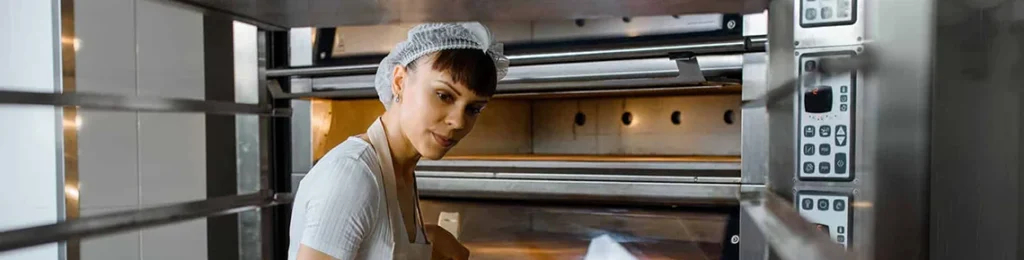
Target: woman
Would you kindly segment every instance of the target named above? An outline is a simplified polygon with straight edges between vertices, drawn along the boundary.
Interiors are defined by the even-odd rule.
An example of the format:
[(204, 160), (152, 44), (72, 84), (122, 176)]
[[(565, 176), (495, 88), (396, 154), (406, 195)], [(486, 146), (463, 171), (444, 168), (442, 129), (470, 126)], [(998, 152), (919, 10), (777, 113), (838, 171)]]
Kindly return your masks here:
[(398, 44), (379, 66), (375, 80), (376, 90), (387, 111), (374, 122), (365, 134), (350, 138), (328, 152), (311, 170), (299, 186), (293, 207), (290, 229), (289, 259), (310, 260), (319, 259), (468, 259), (469, 251), (448, 232), (434, 225), (422, 225), (413, 171), (420, 158), (439, 159), (473, 128), (476, 119), (494, 92), (497, 82), (507, 71), (508, 61), (487, 29), (478, 23), (420, 24), (409, 31), (407, 40)]

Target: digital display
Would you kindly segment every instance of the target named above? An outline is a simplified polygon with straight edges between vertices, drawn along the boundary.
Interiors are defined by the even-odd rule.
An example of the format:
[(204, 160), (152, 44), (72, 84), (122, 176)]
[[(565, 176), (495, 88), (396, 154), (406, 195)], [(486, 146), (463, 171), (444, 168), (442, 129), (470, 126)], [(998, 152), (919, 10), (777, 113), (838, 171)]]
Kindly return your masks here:
[(805, 92), (803, 97), (805, 111), (809, 113), (823, 113), (830, 112), (832, 108), (833, 96), (831, 86), (820, 86), (809, 89)]
[(830, 235), (830, 233), (829, 226), (824, 224), (816, 224), (816, 229), (821, 232), (825, 233), (826, 235)]

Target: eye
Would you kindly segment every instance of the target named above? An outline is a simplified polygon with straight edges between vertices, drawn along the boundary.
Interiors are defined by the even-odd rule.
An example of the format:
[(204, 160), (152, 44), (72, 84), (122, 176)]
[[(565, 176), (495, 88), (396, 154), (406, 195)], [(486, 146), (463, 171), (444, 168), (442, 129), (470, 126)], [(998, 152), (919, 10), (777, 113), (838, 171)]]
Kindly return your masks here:
[(439, 99), (444, 102), (449, 103), (453, 102), (454, 100), (453, 96), (444, 92), (438, 92), (436, 93)]
[(479, 106), (470, 106), (466, 108), (467, 110), (467, 114), (473, 115), (473, 116), (477, 115), (481, 113), (485, 106), (481, 106), (483, 105)]

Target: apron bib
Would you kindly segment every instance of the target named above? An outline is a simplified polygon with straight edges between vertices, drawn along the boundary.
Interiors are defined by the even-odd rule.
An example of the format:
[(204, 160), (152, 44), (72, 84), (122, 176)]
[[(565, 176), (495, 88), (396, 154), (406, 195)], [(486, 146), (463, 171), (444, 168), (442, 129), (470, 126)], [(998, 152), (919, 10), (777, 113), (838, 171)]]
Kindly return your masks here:
[(403, 216), (398, 202), (397, 183), (387, 138), (380, 118), (378, 118), (367, 131), (367, 135), (379, 161), (383, 183), (382, 187), (385, 193), (388, 216), (392, 228), (393, 242), (393, 259), (430, 259), (432, 247), (427, 241), (423, 228), (418, 202), (418, 191), (413, 191), (417, 197), (414, 202), (416, 230), (416, 236), (414, 244), (409, 242), (407, 229), (404, 223)]

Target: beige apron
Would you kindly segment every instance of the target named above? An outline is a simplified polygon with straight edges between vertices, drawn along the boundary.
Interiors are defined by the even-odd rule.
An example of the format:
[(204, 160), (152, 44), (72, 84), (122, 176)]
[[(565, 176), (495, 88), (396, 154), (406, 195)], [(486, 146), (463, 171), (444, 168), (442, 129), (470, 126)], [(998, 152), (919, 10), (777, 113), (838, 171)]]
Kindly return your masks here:
[(409, 243), (408, 234), (403, 219), (403, 213), (400, 209), (394, 168), (386, 134), (380, 118), (378, 118), (367, 131), (367, 135), (379, 161), (383, 183), (381, 187), (385, 192), (388, 216), (392, 229), (393, 239), (393, 259), (430, 259), (432, 247), (427, 241), (424, 231), (418, 203), (418, 191), (413, 190), (417, 200), (413, 202), (415, 210), (416, 236), (415, 243)]

